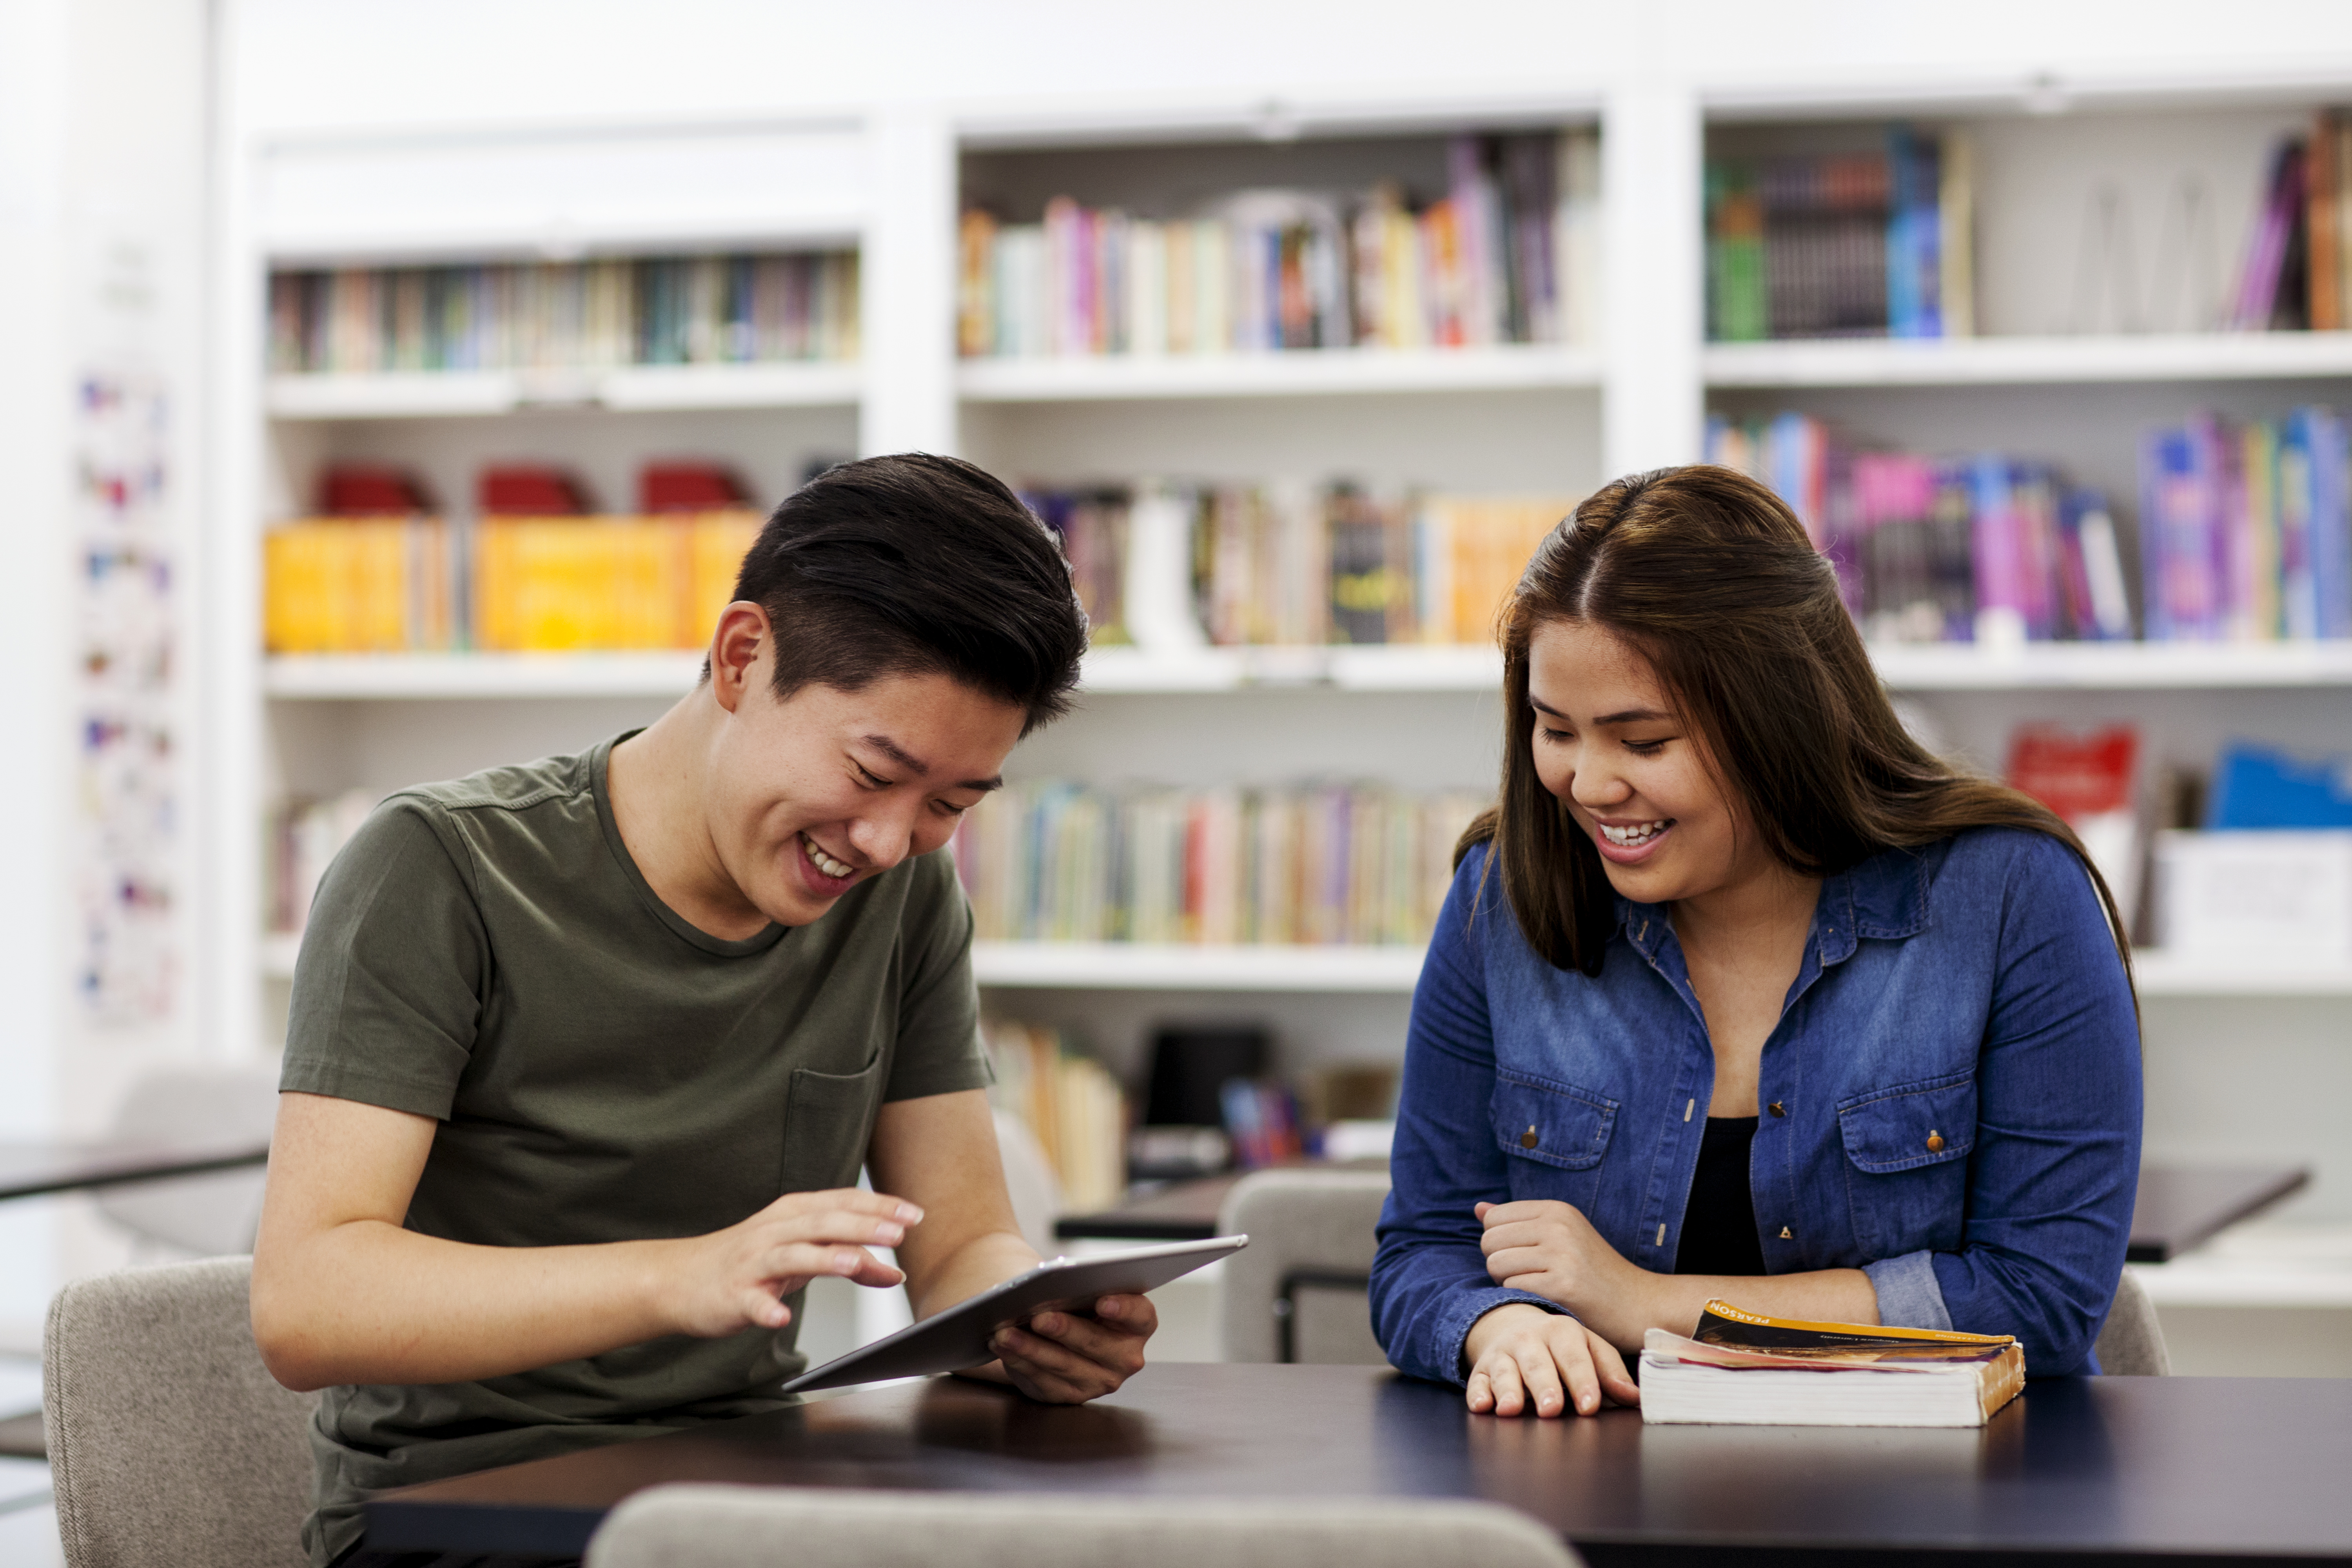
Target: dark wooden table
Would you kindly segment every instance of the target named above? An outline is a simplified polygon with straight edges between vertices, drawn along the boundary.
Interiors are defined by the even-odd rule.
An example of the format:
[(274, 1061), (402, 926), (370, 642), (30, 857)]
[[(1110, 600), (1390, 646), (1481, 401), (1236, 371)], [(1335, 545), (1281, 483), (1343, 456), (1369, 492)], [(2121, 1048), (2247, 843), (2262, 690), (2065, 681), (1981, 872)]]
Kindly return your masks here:
[(578, 1552), (607, 1510), (639, 1489), (676, 1481), (901, 1489), (1261, 1497), (1487, 1499), (1525, 1511), (1562, 1533), (1601, 1568), (1624, 1563), (1835, 1562), (1854, 1568), (1927, 1552), (1934, 1563), (2188, 1563), (2352, 1554), (2352, 1381), (2169, 1378), (2063, 1379), (2035, 1384), (1981, 1430), (1645, 1426), (1632, 1410), (1553, 1422), (1469, 1415), (1455, 1391), (1370, 1367), (1170, 1364), (1147, 1369), (1117, 1395), (1084, 1407), (1041, 1406), (1003, 1389), (945, 1378), (867, 1390), (773, 1413), (388, 1492), (368, 1504), (369, 1544), (393, 1550)]
[[(2309, 1172), (2294, 1168), (2185, 1168), (2150, 1166), (2142, 1168), (2126, 1262), (2163, 1263), (2203, 1243), (2221, 1229), (2252, 1216), (2308, 1184)], [(1190, 1240), (1214, 1236), (1218, 1211), (1237, 1173), (1172, 1184), (1109, 1211), (1062, 1217), (1055, 1231), (1060, 1239), (1125, 1237), (1141, 1240)]]
[(168, 1179), (264, 1164), (268, 1153), (267, 1142), (187, 1144), (109, 1140), (74, 1142), (0, 1142), (0, 1201), (141, 1182)]

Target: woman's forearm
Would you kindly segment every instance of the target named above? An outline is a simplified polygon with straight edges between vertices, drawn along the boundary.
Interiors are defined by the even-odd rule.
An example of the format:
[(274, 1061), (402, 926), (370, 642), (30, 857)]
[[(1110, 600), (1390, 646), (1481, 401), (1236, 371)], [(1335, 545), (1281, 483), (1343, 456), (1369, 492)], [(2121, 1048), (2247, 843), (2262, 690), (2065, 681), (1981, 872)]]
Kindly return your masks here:
[(1655, 1327), (1687, 1335), (1693, 1331), (1708, 1300), (1720, 1300), (1741, 1308), (1776, 1317), (1871, 1325), (1879, 1323), (1876, 1295), (1868, 1275), (1857, 1268), (1768, 1276), (1649, 1275), (1633, 1314), (1610, 1313), (1607, 1324), (1591, 1323), (1622, 1351), (1638, 1352), (1647, 1328)]

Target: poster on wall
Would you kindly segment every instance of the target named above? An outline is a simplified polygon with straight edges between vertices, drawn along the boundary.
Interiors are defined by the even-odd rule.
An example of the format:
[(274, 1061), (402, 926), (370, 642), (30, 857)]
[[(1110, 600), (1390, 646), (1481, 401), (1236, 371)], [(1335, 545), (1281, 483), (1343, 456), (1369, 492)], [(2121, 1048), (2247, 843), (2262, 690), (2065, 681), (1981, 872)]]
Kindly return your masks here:
[(105, 247), (97, 279), (101, 329), (78, 378), (73, 431), (75, 539), (78, 581), (76, 846), (72, 863), (77, 920), (76, 987), (91, 1023), (110, 1026), (154, 1025), (173, 1017), (184, 978), (180, 921), (181, 806), (176, 658), (180, 627), (174, 580), (173, 405), (151, 341), (155, 301), (148, 247), (120, 239)]

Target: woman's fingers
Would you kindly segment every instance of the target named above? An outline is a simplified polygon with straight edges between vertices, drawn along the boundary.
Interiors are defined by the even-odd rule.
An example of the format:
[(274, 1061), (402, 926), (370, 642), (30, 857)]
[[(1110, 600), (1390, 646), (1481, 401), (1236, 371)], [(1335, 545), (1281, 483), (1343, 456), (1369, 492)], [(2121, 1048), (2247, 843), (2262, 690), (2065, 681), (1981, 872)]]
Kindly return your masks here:
[(1572, 1320), (1562, 1320), (1566, 1331), (1549, 1334), (1550, 1357), (1557, 1363), (1565, 1381), (1567, 1396), (1578, 1414), (1588, 1415), (1597, 1411), (1601, 1404), (1600, 1383), (1588, 1346), (1588, 1331)]
[(1465, 1386), (1465, 1402), (1471, 1412), (1483, 1414), (1494, 1409), (1495, 1396), (1491, 1382), (1486, 1371), (1482, 1368), (1472, 1371)]
[(1639, 1405), (1640, 1390), (1628, 1373), (1622, 1357), (1617, 1348), (1600, 1336), (1587, 1331), (1588, 1342), (1602, 1394), (1622, 1405)]
[(1505, 1416), (1517, 1416), (1524, 1408), (1524, 1387), (1517, 1362), (1508, 1350), (1500, 1351), (1492, 1357), (1486, 1369), (1493, 1394), (1495, 1415)]
[(1560, 1415), (1564, 1407), (1562, 1386), (1550, 1348), (1539, 1340), (1521, 1347), (1516, 1359), (1528, 1396), (1538, 1416), (1550, 1417)]

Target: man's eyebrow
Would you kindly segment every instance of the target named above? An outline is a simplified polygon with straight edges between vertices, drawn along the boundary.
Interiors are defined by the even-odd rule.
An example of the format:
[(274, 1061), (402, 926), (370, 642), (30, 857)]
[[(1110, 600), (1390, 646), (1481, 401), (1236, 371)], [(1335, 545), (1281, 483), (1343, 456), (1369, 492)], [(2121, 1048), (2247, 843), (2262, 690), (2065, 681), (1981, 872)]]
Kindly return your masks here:
[[(929, 771), (929, 764), (917, 758), (889, 738), (877, 733), (862, 736), (863, 743), (872, 747), (892, 762), (920, 777), (928, 777)], [(1001, 788), (1003, 784), (1002, 774), (984, 779), (959, 781), (953, 787), (986, 793)]]

